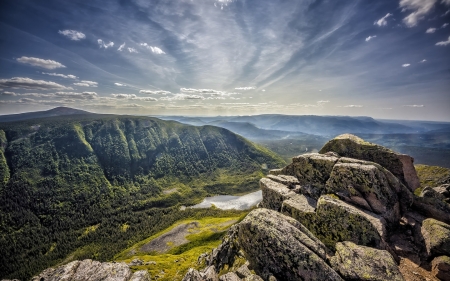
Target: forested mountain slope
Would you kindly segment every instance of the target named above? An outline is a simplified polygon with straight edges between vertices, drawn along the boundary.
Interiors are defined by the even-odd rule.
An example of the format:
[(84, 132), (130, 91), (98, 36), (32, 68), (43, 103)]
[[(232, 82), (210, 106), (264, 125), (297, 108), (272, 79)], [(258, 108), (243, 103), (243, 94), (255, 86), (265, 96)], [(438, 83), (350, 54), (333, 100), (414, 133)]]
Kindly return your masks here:
[[(208, 194), (225, 193), (237, 193), (255, 189), (264, 169), (278, 167), (284, 162), (270, 151), (255, 145), (228, 130), (211, 126), (196, 127), (185, 125), (172, 121), (163, 121), (155, 118), (99, 115), (73, 115), (29, 120), (0, 124), (0, 277), (24, 278), (65, 258), (68, 254), (90, 244), (90, 248), (77, 256), (107, 259), (127, 245), (127, 241), (141, 235), (138, 228), (128, 230), (130, 222), (143, 214), (140, 218), (142, 225), (162, 227), (157, 216), (167, 216), (166, 223), (180, 216), (174, 206), (181, 204), (194, 204)], [(112, 240), (105, 243), (105, 235)]]

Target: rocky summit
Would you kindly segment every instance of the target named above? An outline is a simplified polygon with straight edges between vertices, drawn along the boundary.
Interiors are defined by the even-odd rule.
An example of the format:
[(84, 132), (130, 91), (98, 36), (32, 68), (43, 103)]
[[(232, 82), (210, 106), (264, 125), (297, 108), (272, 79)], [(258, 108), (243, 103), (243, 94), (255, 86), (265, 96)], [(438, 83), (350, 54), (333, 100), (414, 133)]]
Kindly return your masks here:
[(204, 257), (206, 269), (198, 271), (192, 268), (184, 277), (183, 281), (212, 280), (406, 280), (450, 280), (450, 237), (448, 189), (446, 185), (435, 187), (422, 187), (419, 197), (413, 194), (420, 185), (413, 163), (414, 158), (365, 141), (353, 135), (345, 134), (332, 139), (317, 153), (304, 154), (293, 158), (292, 163), (281, 169), (271, 170), (268, 176), (260, 180), (263, 198), (258, 208), (250, 212), (245, 219), (231, 228), (220, 246)]
[[(260, 180), (263, 201), (239, 223), (231, 227), (219, 246), (210, 253), (202, 254), (198, 264), (206, 266), (201, 270), (191, 268), (184, 277), (183, 281), (287, 280), (450, 280), (450, 220), (449, 185), (421, 187), (413, 164), (414, 158), (365, 141), (355, 136), (346, 134), (332, 139), (317, 153), (304, 154), (293, 158), (292, 163), (281, 169), (271, 170), (268, 176)], [(80, 280), (150, 280), (150, 276), (144, 271), (131, 272), (126, 264), (116, 263), (103, 263), (86, 260), (73, 262), (64, 266), (48, 269), (33, 279), (41, 281)]]

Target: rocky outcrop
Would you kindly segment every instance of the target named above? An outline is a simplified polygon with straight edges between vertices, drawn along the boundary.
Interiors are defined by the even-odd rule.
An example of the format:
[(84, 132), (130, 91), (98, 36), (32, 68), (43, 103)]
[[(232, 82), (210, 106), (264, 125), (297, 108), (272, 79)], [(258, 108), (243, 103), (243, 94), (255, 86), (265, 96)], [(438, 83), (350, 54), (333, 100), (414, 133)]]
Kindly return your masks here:
[(424, 215), (447, 223), (450, 224), (450, 204), (446, 202), (448, 198), (442, 193), (441, 193), (436, 190), (442, 190), (439, 188), (437, 189), (429, 187), (425, 187), (422, 191), (419, 197), (416, 197), (413, 204), (413, 208)]
[(445, 255), (450, 256), (450, 225), (444, 223), (434, 219), (429, 218), (423, 221), (421, 230), (425, 243), (427, 253), (428, 257), (432, 257), (440, 255)]
[(76, 261), (54, 268), (47, 269), (37, 276), (33, 277), (32, 281), (93, 281), (97, 280), (112, 281), (150, 281), (150, 276), (147, 271), (137, 271), (133, 273), (127, 264), (123, 263), (106, 262), (102, 263), (88, 259), (81, 261)]
[(390, 280), (395, 281), (402, 281), (404, 280), (398, 268), (396, 263), (392, 257), (387, 251), (374, 249), (369, 247), (359, 246), (351, 242), (336, 243), (336, 255), (329, 260), (334, 270), (340, 273), (345, 280), (378, 281)]
[(440, 279), (441, 280), (446, 281), (450, 281), (450, 257), (446, 256), (442, 256), (435, 258), (432, 262), (432, 272), (435, 277)]
[(334, 152), (341, 156), (358, 159), (374, 162), (379, 164), (389, 170), (393, 174), (413, 192), (417, 188), (421, 185), (413, 164), (414, 160), (411, 156), (398, 153), (384, 147), (371, 143), (365, 141), (360, 138), (350, 134), (344, 134), (339, 136), (338, 136), (326, 143), (319, 153)]
[(251, 212), (238, 226), (238, 242), (245, 254), (246, 259), (250, 262), (256, 273), (264, 278), (272, 275), (279, 280), (341, 280), (340, 276), (325, 263), (326, 257), (325, 247), (312, 233), (296, 220), (271, 210), (263, 209), (258, 209)]

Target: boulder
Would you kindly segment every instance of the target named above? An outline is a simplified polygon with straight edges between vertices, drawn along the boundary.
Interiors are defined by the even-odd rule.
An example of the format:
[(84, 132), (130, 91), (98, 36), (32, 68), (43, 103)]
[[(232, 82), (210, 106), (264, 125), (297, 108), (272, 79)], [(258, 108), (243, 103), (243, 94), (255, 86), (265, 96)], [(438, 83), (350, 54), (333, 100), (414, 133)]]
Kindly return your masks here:
[(257, 275), (251, 274), (253, 275), (248, 276), (243, 279), (243, 281), (265, 281), (262, 278)]
[(133, 274), (128, 265), (124, 263), (104, 262), (104, 263), (87, 259), (89, 260), (78, 261), (74, 261), (68, 264), (60, 266), (56, 268), (51, 268), (47, 269), (37, 276), (32, 278), (33, 281), (38, 281), (42, 280), (49, 281), (80, 281), (93, 280), (116, 281), (148, 281), (151, 279), (147, 271), (138, 271)]
[(444, 223), (440, 221), (430, 218), (423, 220), (421, 231), (425, 244), (428, 257), (433, 257), (441, 255), (445, 255), (450, 256), (450, 225)]
[(387, 251), (357, 245), (351, 242), (345, 241), (336, 244), (336, 254), (329, 260), (332, 266), (345, 280), (378, 281), (390, 280), (395, 281), (403, 281), (404, 279), (401, 274), (398, 267), (393, 258)]
[(287, 199), (296, 194), (295, 192), (291, 190), (285, 185), (267, 178), (263, 178), (259, 181), (262, 192), (263, 199), (261, 203), (261, 207), (270, 209), (280, 211), (282, 206), (283, 201)]
[(421, 195), (426, 195), (426, 197), (415, 197), (412, 208), (425, 216), (431, 218), (450, 224), (450, 204), (447, 203), (439, 199), (434, 196), (429, 195), (437, 193), (433, 191), (429, 191)]
[(219, 280), (222, 281), (241, 281), (241, 279), (233, 272), (229, 272), (219, 277)]
[(315, 220), (307, 224), (308, 228), (328, 247), (333, 248), (336, 242), (349, 241), (362, 245), (383, 249), (387, 248), (384, 241), (386, 237), (386, 221), (380, 216), (371, 212), (359, 209), (338, 199), (331, 196), (326, 195), (321, 197), (318, 201)]
[(433, 258), (432, 265), (432, 272), (435, 277), (438, 278), (443, 281), (450, 281), (450, 257), (446, 256), (441, 256), (434, 259)]
[(190, 268), (182, 280), (183, 281), (219, 281), (218, 275), (217, 274), (213, 266), (210, 266), (201, 271), (195, 270), (197, 269)]
[(249, 213), (243, 221), (237, 225), (238, 231), (238, 238), (239, 244), (244, 252), (247, 259), (252, 267), (258, 275), (266, 279), (271, 275), (275, 277), (279, 280), (342, 280), (338, 274), (328, 266), (326, 262), (325, 246), (309, 231), (300, 223), (296, 220), (281, 214), (272, 210), (264, 209), (256, 209)]
[(244, 278), (248, 276), (252, 275), (252, 274), (247, 265), (248, 264), (245, 264), (243, 265), (236, 270), (236, 274), (239, 276), (237, 277)]
[(450, 184), (444, 184), (437, 187), (433, 187), (434, 191), (442, 195), (443, 199), (444, 202), (449, 203), (450, 203)]
[[(396, 224), (400, 218), (400, 203), (397, 195), (396, 188), (391, 185), (385, 173), (389, 173), (371, 162), (363, 161), (354, 161), (350, 159), (344, 159), (339, 161), (333, 168), (329, 178), (326, 183), (326, 187), (327, 193), (331, 193), (336, 194), (346, 199), (352, 203), (367, 210), (383, 216), (390, 224)], [(411, 192), (406, 192), (407, 197)]]
[(338, 159), (336, 156), (330, 155), (323, 155), (316, 153), (310, 153), (297, 156), (292, 159), (292, 163), (283, 168), (280, 173), (284, 175), (293, 176), (297, 178), (299, 183), (302, 187), (302, 193), (311, 197), (317, 199), (325, 192), (325, 184), (329, 177), (334, 165)]
[(421, 185), (413, 164), (414, 159), (410, 156), (398, 153), (384, 147), (365, 141), (358, 137), (350, 134), (344, 134), (339, 136), (338, 136), (326, 143), (319, 153), (323, 154), (329, 152), (336, 152), (341, 156), (364, 160), (374, 162), (379, 164), (387, 169), (411, 190), (412, 192)]

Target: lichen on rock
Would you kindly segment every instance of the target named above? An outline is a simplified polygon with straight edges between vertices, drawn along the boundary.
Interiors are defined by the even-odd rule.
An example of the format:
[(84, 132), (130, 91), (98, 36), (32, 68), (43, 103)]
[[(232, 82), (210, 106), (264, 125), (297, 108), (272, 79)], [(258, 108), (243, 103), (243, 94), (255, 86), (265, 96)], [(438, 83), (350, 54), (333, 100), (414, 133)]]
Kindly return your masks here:
[(404, 279), (401, 274), (396, 263), (389, 252), (368, 247), (357, 245), (351, 242), (345, 241), (347, 242), (340, 242), (336, 244), (336, 255), (329, 260), (334, 270), (340, 273), (345, 280), (378, 281), (392, 280), (393, 281), (403, 281)]

